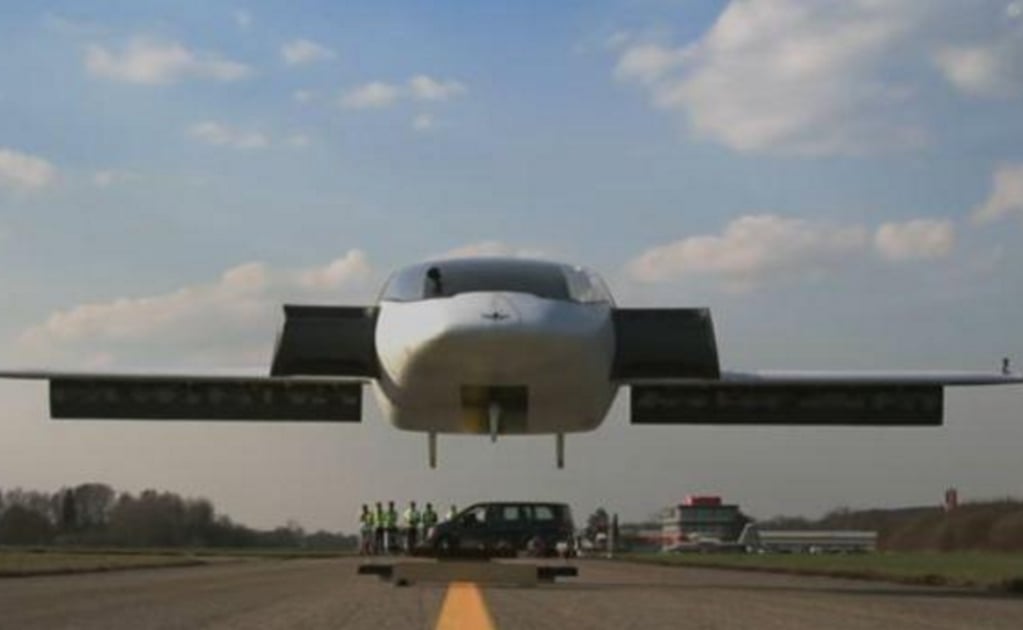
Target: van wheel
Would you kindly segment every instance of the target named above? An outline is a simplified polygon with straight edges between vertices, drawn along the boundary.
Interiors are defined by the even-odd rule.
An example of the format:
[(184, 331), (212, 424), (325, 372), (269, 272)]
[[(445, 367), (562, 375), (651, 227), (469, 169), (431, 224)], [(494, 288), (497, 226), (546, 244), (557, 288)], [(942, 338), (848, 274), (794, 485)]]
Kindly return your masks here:
[(444, 555), (449, 555), (455, 552), (458, 548), (457, 541), (452, 537), (448, 535), (443, 535), (437, 541), (435, 547), (439, 554)]
[(512, 542), (506, 539), (501, 539), (495, 544), (494, 550), (499, 557), (511, 557), (515, 556), (516, 549)]

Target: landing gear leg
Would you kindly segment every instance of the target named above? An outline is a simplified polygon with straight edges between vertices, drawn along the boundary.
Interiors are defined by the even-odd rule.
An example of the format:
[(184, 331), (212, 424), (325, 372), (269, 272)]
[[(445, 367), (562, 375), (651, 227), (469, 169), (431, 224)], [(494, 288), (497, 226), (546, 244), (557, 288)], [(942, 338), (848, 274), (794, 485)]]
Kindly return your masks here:
[(565, 460), (565, 438), (563, 433), (558, 433), (556, 436), (556, 464), (558, 469), (563, 469)]
[(496, 442), (499, 430), (500, 407), (497, 402), (491, 402), (488, 409), (489, 419), (489, 430), (491, 441), (492, 443)]
[(437, 434), (431, 431), (428, 435), (428, 449), (429, 467), (432, 469), (436, 469), (437, 465)]

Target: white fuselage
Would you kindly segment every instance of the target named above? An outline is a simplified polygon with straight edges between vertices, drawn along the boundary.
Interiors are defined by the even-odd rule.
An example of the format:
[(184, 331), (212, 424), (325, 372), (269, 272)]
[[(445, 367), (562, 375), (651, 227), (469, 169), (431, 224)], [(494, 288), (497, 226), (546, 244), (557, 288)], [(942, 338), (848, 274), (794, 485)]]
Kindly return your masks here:
[(587, 304), (542, 298), (528, 293), (506, 292), (473, 292), (414, 302), (381, 301), (375, 336), (381, 371), (374, 387), (381, 407), (392, 423), (400, 429), (436, 433), (494, 433), (487, 413), (498, 413), (498, 434), (557, 434), (592, 430), (601, 424), (618, 388), (610, 379), (615, 343), (610, 304), (602, 303)]

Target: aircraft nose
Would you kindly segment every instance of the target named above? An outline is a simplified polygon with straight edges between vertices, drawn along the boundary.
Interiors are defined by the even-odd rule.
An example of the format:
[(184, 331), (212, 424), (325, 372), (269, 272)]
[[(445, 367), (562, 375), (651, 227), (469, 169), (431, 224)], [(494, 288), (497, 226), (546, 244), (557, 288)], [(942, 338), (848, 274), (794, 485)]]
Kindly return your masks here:
[(519, 323), (522, 318), (520, 313), (515, 303), (507, 296), (503, 294), (492, 294), (486, 304), (482, 305), (480, 317), (485, 320), (496, 323)]

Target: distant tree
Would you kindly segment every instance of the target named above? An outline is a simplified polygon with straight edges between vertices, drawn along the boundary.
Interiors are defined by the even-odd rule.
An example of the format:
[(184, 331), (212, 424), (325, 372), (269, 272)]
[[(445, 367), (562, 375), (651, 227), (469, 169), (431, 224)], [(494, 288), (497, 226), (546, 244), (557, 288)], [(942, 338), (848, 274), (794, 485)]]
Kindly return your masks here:
[(329, 549), (333, 550), (346, 549), (356, 549), (358, 546), (358, 536), (348, 535), (339, 532), (335, 533), (321, 530), (311, 534), (307, 534), (304, 539), (304, 546), (310, 549)]
[(609, 515), (603, 507), (598, 507), (597, 510), (588, 517), (586, 527), (584, 531), (586, 537), (593, 541), (599, 534), (607, 534), (610, 523)]
[(88, 530), (94, 530), (104, 528), (108, 522), (116, 494), (110, 486), (100, 483), (85, 483), (74, 487), (74, 494), (79, 526)]
[(74, 492), (68, 489), (61, 493), (61, 507), (60, 530), (66, 533), (75, 531), (78, 527), (78, 519)]
[(213, 505), (206, 499), (191, 499), (184, 502), (184, 536), (185, 544), (195, 547), (210, 546), (215, 536), (213, 529), (215, 525), (215, 511)]
[(60, 506), (54, 505), (51, 494), (41, 492), (25, 490), (19, 488), (15, 488), (6, 491), (4, 501), (6, 508), (17, 505), (42, 515), (52, 522), (56, 521), (59, 514), (57, 510)]
[(51, 542), (55, 534), (55, 529), (51, 521), (43, 514), (22, 505), (16, 504), (8, 507), (0, 517), (0, 544), (19, 545), (46, 544)]

